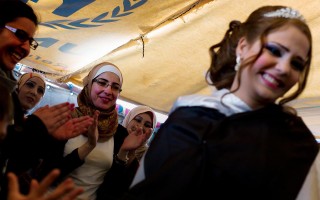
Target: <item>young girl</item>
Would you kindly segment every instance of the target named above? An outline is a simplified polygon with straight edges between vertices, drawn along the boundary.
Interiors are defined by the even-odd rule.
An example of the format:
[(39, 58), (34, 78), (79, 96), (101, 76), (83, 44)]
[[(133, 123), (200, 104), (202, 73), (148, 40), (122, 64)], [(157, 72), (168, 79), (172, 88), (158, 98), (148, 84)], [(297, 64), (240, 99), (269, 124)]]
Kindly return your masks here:
[[(311, 33), (303, 17), (295, 10), (282, 6), (264, 6), (254, 11), (245, 22), (232, 21), (222, 41), (210, 48), (212, 62), (207, 74), (207, 79), (210, 84), (215, 86), (217, 90), (210, 96), (193, 95), (179, 98), (176, 102), (166, 122), (162, 125), (150, 146), (139, 168), (130, 190), (125, 198), (148, 199), (201, 199), (207, 197), (218, 199), (296, 199), (303, 185), (311, 167), (318, 153), (318, 146), (314, 137), (301, 118), (297, 116), (294, 110), (284, 105), (299, 96), (305, 88), (310, 67), (312, 47)], [(287, 92), (293, 88), (293, 92)]]

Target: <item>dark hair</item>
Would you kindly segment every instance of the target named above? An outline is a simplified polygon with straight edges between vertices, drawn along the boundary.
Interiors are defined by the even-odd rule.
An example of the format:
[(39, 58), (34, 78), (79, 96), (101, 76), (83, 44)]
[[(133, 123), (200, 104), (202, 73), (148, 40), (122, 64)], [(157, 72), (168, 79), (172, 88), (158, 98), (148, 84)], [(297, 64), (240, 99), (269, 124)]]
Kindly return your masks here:
[(9, 120), (13, 119), (13, 103), (10, 91), (2, 84), (4, 83), (0, 83), (0, 91), (1, 95), (0, 102), (0, 120)]
[[(308, 26), (304, 21), (295, 18), (275, 17), (265, 17), (264, 14), (286, 7), (282, 6), (263, 6), (253, 12), (243, 24), (238, 21), (234, 21), (230, 22), (229, 27), (222, 41), (212, 46), (209, 50), (212, 58), (211, 65), (207, 72), (207, 80), (208, 84), (213, 85), (218, 89), (226, 88), (230, 89), (236, 74), (234, 67), (236, 64), (236, 47), (241, 37), (245, 37), (247, 41), (251, 44), (260, 39), (262, 45), (258, 54), (242, 62), (239, 70), (241, 71), (243, 67), (247, 67), (254, 63), (262, 53), (263, 47), (266, 41), (265, 40), (268, 34), (275, 30), (287, 25), (292, 25), (299, 29), (308, 39), (310, 43), (310, 47), (306, 64), (298, 83), (298, 89), (290, 95), (280, 100), (279, 104), (284, 104), (298, 97), (305, 88), (310, 68), (312, 53), (312, 38), (310, 30)], [(238, 80), (240, 84), (240, 75)]]
[(19, 0), (1, 0), (0, 3), (0, 27), (3, 27), (6, 23), (14, 21), (17, 18), (21, 17), (25, 17), (31, 20), (36, 26), (39, 24), (39, 20), (32, 7), (25, 3)]

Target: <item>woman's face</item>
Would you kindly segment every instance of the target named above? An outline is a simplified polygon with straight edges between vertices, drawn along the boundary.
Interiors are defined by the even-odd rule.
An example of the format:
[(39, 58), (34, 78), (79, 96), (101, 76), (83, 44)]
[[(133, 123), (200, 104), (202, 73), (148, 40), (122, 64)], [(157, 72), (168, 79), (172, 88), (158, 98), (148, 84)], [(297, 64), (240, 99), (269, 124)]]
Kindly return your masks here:
[(19, 89), (18, 94), (19, 99), (22, 107), (24, 110), (29, 110), (35, 107), (36, 104), (39, 103), (39, 102), (43, 96), (45, 91), (45, 84), (41, 78), (35, 77), (31, 77), (33, 78), (28, 79), (23, 86)]
[[(15, 66), (18, 62), (30, 54), (30, 47), (29, 40), (23, 42), (11, 31), (4, 27), (5, 28), (0, 28), (0, 65), (5, 67), (8, 70), (13, 70)], [(24, 17), (20, 17), (15, 20), (16, 21), (9, 22), (5, 25), (18, 29), (25, 32), (30, 38), (33, 37), (36, 31), (36, 25), (29, 19)]]
[(142, 113), (137, 115), (128, 123), (127, 129), (129, 133), (133, 131), (135, 131), (140, 128), (141, 130), (142, 128), (143, 133), (150, 133), (152, 132), (153, 124), (152, 119), (150, 115), (146, 113)]
[[(253, 65), (244, 68), (241, 75), (241, 83), (239, 90), (234, 93), (247, 103), (253, 109), (265, 106), (266, 104), (275, 102), (278, 98), (283, 96), (286, 93), (298, 82), (299, 78), (305, 67), (305, 64), (307, 60), (307, 56), (310, 46), (310, 44), (307, 38), (300, 30), (293, 26), (285, 26), (269, 34), (266, 39), (266, 44), (263, 48), (263, 52), (253, 64)], [(240, 40), (237, 51), (244, 60), (258, 53), (261, 45), (259, 40), (252, 45), (248, 45), (245, 40)], [(236, 85), (235, 81), (232, 87)]]
[(104, 72), (94, 79), (93, 81), (90, 95), (94, 106), (101, 110), (107, 110), (109, 109), (116, 104), (116, 101), (121, 91), (116, 89), (121, 89), (120, 81), (119, 77), (115, 74), (111, 72)]

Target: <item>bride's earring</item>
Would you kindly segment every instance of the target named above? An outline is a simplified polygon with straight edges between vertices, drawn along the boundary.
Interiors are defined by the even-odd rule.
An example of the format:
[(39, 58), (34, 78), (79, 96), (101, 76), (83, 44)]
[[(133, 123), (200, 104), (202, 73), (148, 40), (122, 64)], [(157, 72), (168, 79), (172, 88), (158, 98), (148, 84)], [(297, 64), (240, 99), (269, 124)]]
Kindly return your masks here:
[(236, 64), (234, 68), (236, 72), (237, 71), (238, 71), (240, 67), (241, 63), (241, 58), (238, 54), (236, 58)]

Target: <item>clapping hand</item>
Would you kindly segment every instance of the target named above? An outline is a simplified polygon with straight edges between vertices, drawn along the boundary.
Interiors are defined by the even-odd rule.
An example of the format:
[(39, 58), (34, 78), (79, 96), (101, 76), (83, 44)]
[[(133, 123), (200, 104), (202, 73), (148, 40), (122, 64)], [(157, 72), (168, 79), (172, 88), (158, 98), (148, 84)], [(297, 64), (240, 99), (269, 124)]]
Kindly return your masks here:
[(93, 117), (93, 122), (88, 129), (88, 141), (89, 145), (94, 146), (96, 146), (97, 141), (99, 136), (98, 129), (97, 124), (98, 126), (98, 119), (100, 112), (97, 110), (96, 110)]
[(127, 131), (129, 132), (128, 136), (125, 139), (121, 147), (122, 150), (124, 150), (128, 151), (137, 149), (139, 147), (145, 143), (149, 138), (150, 137), (153, 130), (152, 128), (148, 128), (145, 132), (143, 131), (142, 127), (135, 127), (132, 129)]
[(93, 116), (93, 122), (89, 127), (87, 133), (88, 140), (82, 145), (78, 148), (78, 154), (80, 159), (83, 160), (87, 157), (87, 156), (96, 146), (98, 139), (99, 135), (98, 130), (97, 124), (98, 126), (98, 117), (100, 113), (99, 111), (95, 111), (94, 115)]
[(74, 108), (74, 104), (70, 104), (66, 102), (67, 103), (62, 103), (51, 107), (45, 106), (36, 110), (33, 114), (40, 118), (47, 128), (48, 132), (57, 139), (62, 140), (66, 140), (77, 136), (87, 131), (89, 126), (93, 123), (93, 118), (86, 116), (81, 117), (77, 118), (71, 118), (71, 113)]
[(66, 103), (62, 103), (51, 107), (47, 105), (36, 110), (33, 114), (37, 116), (43, 122), (47, 129), (50, 134), (51, 134), (56, 131), (56, 129), (63, 125), (64, 124), (69, 120), (71, 119), (71, 112), (74, 108), (74, 104), (71, 104), (67, 102)]
[(77, 136), (87, 131), (89, 126), (91, 126), (93, 122), (93, 118), (92, 118), (88, 116), (81, 116), (83, 117), (75, 118), (69, 120), (61, 126), (56, 129), (51, 135), (57, 139), (62, 140), (66, 140)]
[(16, 176), (12, 173), (8, 173), (9, 185), (8, 200), (75, 200), (77, 196), (84, 191), (80, 188), (76, 188), (72, 180), (68, 179), (60, 184), (52, 191), (48, 194), (48, 190), (55, 179), (60, 175), (60, 171), (56, 169), (52, 171), (39, 183), (35, 180), (32, 180), (29, 193), (30, 194), (24, 195), (19, 192), (19, 184)]

